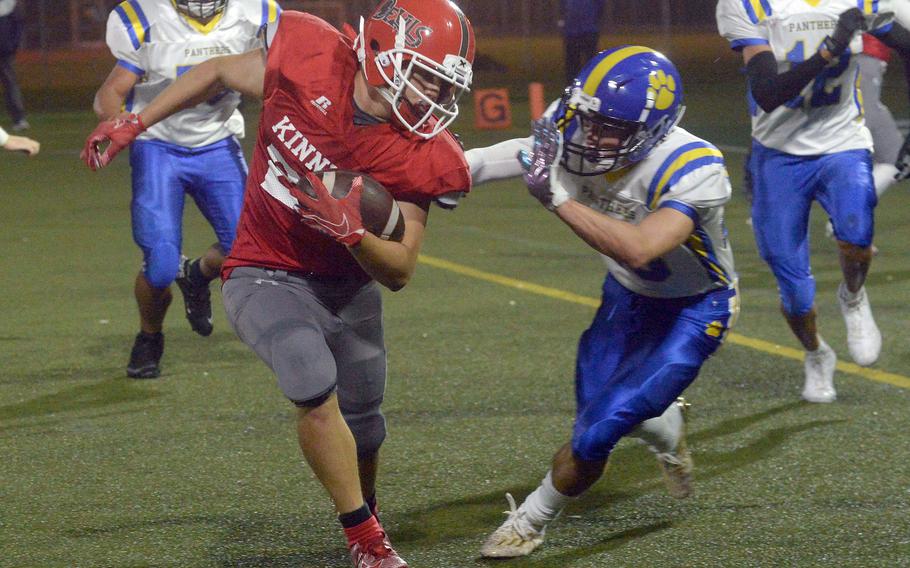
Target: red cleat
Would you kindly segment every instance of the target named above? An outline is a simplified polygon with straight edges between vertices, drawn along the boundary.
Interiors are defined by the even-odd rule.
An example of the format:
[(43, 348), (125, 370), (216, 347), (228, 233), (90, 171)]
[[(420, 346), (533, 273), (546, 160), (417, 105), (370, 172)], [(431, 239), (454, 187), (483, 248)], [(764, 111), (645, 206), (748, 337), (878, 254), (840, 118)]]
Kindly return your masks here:
[(403, 560), (391, 546), (387, 536), (383, 533), (382, 537), (378, 537), (362, 543), (356, 543), (351, 549), (351, 556), (353, 564), (356, 568), (408, 568), (408, 564)]

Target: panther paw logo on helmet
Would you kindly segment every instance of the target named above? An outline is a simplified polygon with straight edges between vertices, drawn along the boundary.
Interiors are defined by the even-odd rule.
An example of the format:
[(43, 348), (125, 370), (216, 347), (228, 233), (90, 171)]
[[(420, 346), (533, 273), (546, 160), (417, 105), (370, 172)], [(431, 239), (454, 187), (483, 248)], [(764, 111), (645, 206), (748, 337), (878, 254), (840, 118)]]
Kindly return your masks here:
[(650, 78), (650, 86), (654, 93), (655, 103), (655, 108), (659, 110), (664, 110), (670, 107), (675, 100), (676, 82), (672, 75), (668, 75), (662, 70), (657, 70)]

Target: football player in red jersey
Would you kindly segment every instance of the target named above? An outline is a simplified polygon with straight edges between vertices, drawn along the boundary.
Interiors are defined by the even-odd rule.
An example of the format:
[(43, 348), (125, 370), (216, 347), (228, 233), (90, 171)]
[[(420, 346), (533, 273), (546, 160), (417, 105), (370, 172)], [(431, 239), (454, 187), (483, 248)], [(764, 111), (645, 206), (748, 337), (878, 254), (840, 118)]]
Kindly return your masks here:
[[(446, 0), (383, 0), (353, 39), (312, 15), (285, 10), (276, 24), (264, 27), (265, 51), (215, 58), (191, 69), (135, 117), (100, 124), (88, 139), (82, 157), (93, 168), (103, 167), (142, 130), (176, 111), (205, 100), (227, 88), (262, 97), (264, 101), (257, 140), (236, 240), (223, 269), (225, 309), (236, 332), (273, 370), (285, 395), (298, 407), (297, 432), (302, 453), (334, 501), (356, 566), (406, 567), (391, 547), (375, 516), (375, 483), (379, 448), (387, 432), (380, 409), (385, 383), (386, 361), (378, 283), (396, 291), (404, 286), (413, 274), (431, 202), (469, 190), (470, 173), (459, 144), (446, 128), (458, 114), (458, 100), (471, 84), (474, 38), (471, 24), (455, 4)], [(407, 226), (402, 242), (385, 241), (365, 231), (359, 217), (359, 195), (332, 198), (312, 172), (337, 168), (367, 173), (386, 187), (398, 201)], [(315, 191), (316, 199), (304, 197), (304, 189)]]

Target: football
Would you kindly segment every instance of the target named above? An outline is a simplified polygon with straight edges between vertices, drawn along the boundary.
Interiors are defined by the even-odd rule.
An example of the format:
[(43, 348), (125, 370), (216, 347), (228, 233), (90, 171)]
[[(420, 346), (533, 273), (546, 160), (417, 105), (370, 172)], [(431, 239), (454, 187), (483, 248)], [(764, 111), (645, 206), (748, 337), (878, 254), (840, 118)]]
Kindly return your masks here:
[(364, 228), (371, 233), (385, 240), (400, 242), (404, 236), (405, 224), (398, 203), (386, 189), (378, 182), (369, 176), (355, 172), (344, 170), (329, 170), (317, 174), (333, 197), (342, 198), (348, 194), (355, 179), (360, 176), (363, 181), (363, 190), (360, 206), (361, 216)]

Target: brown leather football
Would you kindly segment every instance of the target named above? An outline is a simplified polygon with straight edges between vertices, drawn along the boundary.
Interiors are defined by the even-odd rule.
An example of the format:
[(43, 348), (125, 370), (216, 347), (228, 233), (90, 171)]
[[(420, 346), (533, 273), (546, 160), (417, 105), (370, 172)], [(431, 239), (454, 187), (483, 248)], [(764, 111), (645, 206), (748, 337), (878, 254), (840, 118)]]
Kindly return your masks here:
[(371, 233), (383, 239), (398, 242), (402, 240), (405, 228), (404, 219), (397, 202), (389, 192), (378, 182), (369, 176), (355, 172), (344, 170), (332, 170), (319, 173), (322, 182), (333, 196), (337, 198), (343, 197), (349, 193), (353, 181), (358, 177), (363, 178), (363, 190), (360, 206), (362, 220), (364, 228)]

